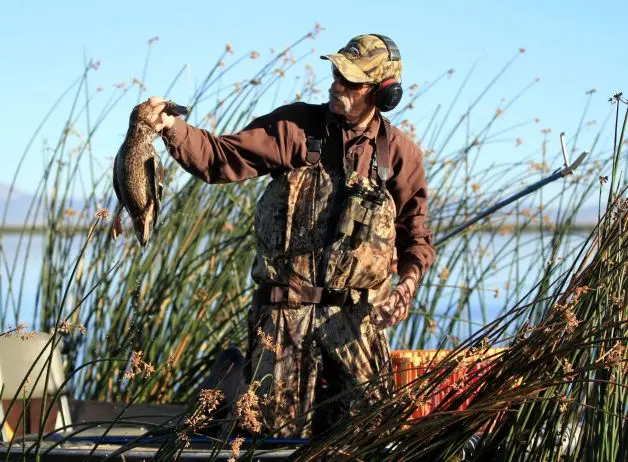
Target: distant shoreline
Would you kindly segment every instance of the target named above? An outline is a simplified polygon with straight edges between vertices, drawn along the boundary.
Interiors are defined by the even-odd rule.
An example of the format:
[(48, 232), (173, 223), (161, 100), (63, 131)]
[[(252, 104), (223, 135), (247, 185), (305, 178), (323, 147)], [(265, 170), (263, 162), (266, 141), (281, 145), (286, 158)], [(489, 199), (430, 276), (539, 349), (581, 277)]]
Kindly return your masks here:
[[(32, 226), (26, 227), (18, 225), (8, 225), (0, 228), (0, 236), (4, 235), (29, 234), (46, 234), (50, 229), (45, 226)], [(506, 224), (504, 225), (482, 225), (476, 226), (476, 230), (485, 233), (498, 233), (503, 232), (504, 236), (513, 232), (513, 224)], [(90, 228), (82, 226), (63, 226), (55, 231), (61, 234), (86, 234)], [(590, 234), (595, 228), (595, 224), (576, 224), (571, 227), (571, 233), (583, 233)], [(531, 224), (521, 228), (519, 232), (528, 233), (536, 233), (540, 232), (540, 228), (538, 224)], [(548, 233), (554, 230), (545, 225), (543, 230)], [(441, 232), (449, 231), (451, 229), (443, 229)]]

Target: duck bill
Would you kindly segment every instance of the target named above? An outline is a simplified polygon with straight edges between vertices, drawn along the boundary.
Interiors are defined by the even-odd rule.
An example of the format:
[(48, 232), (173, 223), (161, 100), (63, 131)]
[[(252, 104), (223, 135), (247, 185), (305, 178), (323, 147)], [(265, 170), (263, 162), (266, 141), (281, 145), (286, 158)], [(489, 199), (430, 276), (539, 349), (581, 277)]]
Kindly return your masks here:
[(187, 107), (176, 104), (173, 102), (167, 102), (165, 107), (164, 110), (168, 115), (175, 116), (179, 116), (188, 114), (189, 111)]

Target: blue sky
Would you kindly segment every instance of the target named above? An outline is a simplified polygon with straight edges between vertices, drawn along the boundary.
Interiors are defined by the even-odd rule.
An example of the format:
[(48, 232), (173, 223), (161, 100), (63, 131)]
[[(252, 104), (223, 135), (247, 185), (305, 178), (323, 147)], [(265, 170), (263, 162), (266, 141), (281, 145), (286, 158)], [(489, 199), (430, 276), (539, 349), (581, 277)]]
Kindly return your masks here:
[[(601, 122), (609, 113), (608, 97), (620, 90), (628, 91), (628, 30), (625, 26), (628, 4), (625, 0), (593, 2), (583, 1), (436, 1), (322, 1), (314, 2), (278, 1), (255, 2), (165, 1), (60, 1), (56, 2), (4, 0), (0, 33), (0, 82), (5, 110), (0, 112), (0, 142), (3, 148), (0, 183), (10, 183), (21, 155), (33, 131), (64, 89), (81, 74), (85, 57), (100, 60), (100, 66), (90, 79), (91, 88), (104, 87), (93, 103), (104, 104), (118, 81), (128, 82), (142, 73), (148, 38), (159, 35), (159, 42), (152, 47), (145, 96), (163, 93), (181, 65), (188, 64), (188, 73), (170, 95), (185, 104), (196, 81), (201, 79), (229, 42), (237, 55), (256, 49), (266, 59), (271, 48), (280, 49), (320, 24), (326, 29), (308, 46), (317, 50), (302, 63), (312, 65), (321, 78), (329, 74), (329, 65), (317, 58), (323, 53), (336, 51), (354, 35), (372, 32), (388, 35), (397, 42), (404, 60), (404, 85), (428, 82), (450, 68), (457, 69), (452, 79), (432, 89), (412, 112), (412, 120), (424, 121), (440, 101), (447, 105), (473, 63), (478, 65), (459, 101), (468, 104), (521, 46), (527, 50), (484, 99), (478, 111), (492, 116), (502, 97), (511, 97), (538, 76), (540, 80), (504, 116), (506, 126), (537, 117), (541, 123), (510, 136), (489, 156), (529, 155), (539, 149), (540, 127), (553, 128), (552, 149), (558, 149), (558, 133), (575, 129), (586, 100), (585, 92), (596, 87), (588, 118)], [(20, 190), (33, 191), (42, 172), (41, 147), (43, 138), (56, 141), (69, 107), (67, 100), (48, 122), (27, 157), (16, 182)], [(106, 159), (114, 155), (124, 133), (128, 113), (138, 98), (135, 91), (128, 94), (108, 120), (93, 144), (94, 157), (103, 160), (103, 169), (109, 168)], [(234, 73), (234, 79), (251, 75), (247, 66)], [(527, 143), (516, 151), (512, 140), (519, 136)], [(324, 90), (330, 82), (326, 76), (321, 86)]]

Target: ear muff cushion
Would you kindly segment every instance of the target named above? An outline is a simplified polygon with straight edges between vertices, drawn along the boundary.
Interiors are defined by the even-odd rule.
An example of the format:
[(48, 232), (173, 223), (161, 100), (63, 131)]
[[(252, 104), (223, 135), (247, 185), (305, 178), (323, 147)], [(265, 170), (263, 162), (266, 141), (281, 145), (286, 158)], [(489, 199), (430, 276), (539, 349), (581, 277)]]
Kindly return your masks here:
[(394, 78), (390, 78), (383, 81), (377, 88), (375, 92), (375, 106), (381, 111), (385, 112), (394, 109), (399, 103), (402, 97), (403, 91), (400, 83)]

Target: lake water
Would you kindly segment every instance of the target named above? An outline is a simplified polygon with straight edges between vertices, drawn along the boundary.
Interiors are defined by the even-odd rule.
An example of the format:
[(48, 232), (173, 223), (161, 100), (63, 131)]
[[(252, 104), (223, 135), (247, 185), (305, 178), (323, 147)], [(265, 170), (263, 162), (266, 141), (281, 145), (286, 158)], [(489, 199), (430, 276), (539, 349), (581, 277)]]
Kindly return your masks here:
[[(523, 279), (525, 284), (521, 292), (536, 283), (535, 277), (546, 262), (543, 258), (539, 257), (542, 243), (547, 247), (549, 236), (543, 242), (539, 234), (524, 234), (518, 244), (509, 236), (495, 236), (490, 241), (488, 236), (478, 235), (470, 247), (476, 250), (469, 254), (468, 261), (462, 266), (459, 261), (453, 268), (447, 268), (447, 263), (459, 241), (454, 239), (443, 249), (439, 250), (439, 257), (434, 274), (430, 280), (432, 286), (426, 290), (431, 294), (441, 283), (443, 294), (439, 299), (437, 313), (450, 313), (460, 297), (462, 282), (467, 281), (473, 285), (477, 276), (473, 273), (469, 272), (469, 268), (476, 264), (486, 268), (486, 273), (482, 279), (483, 290), (476, 296), (482, 295), (484, 300), (484, 313), (480, 312), (479, 308), (464, 313), (460, 317), (468, 317), (476, 321), (491, 321), (504, 306), (505, 298), (509, 285), (513, 287), (519, 271), (519, 279)], [(20, 236), (14, 234), (2, 236), (2, 249), (0, 275), (0, 326), (3, 329), (18, 322), (25, 322), (33, 327), (39, 281), (42, 270), (43, 235), (34, 235), (26, 237), (19, 246)], [(567, 249), (579, 249), (584, 239), (583, 235), (570, 237), (568, 242), (563, 243)], [(80, 251), (80, 239), (69, 251), (78, 257)], [(490, 256), (501, 252), (502, 256), (490, 265)], [(519, 261), (517, 266), (507, 259), (518, 256)], [(477, 252), (483, 252), (486, 259), (479, 261)], [(566, 253), (561, 256), (568, 264), (571, 257)], [(528, 277), (522, 277), (529, 268), (533, 268)], [(480, 307), (479, 298), (475, 304), (472, 297), (471, 305)], [(30, 246), (27, 253), (26, 245), (30, 238)], [(450, 277), (441, 279), (447, 271)], [(10, 274), (13, 270), (12, 280)]]

